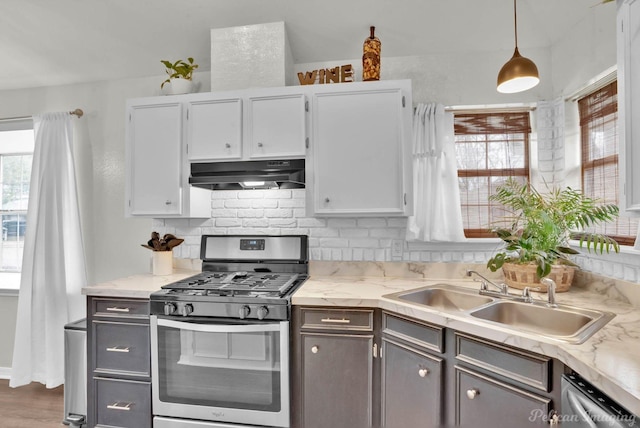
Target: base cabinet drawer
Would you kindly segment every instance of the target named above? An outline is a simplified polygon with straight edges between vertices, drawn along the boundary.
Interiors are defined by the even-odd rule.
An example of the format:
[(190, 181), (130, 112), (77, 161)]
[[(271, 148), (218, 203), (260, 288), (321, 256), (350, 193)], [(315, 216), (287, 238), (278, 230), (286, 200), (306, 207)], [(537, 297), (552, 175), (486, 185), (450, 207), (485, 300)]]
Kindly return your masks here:
[(456, 377), (455, 396), (456, 402), (456, 426), (469, 428), (522, 427), (535, 427), (548, 426), (546, 419), (552, 409), (552, 403), (550, 399), (523, 390), (461, 367), (455, 367)]
[(149, 326), (144, 324), (122, 323), (94, 321), (93, 326), (95, 334), (95, 373), (115, 373), (139, 376), (150, 376), (150, 351)]
[(96, 386), (97, 427), (142, 428), (150, 428), (152, 425), (151, 408), (151, 385), (147, 382), (125, 381), (124, 380), (95, 378)]

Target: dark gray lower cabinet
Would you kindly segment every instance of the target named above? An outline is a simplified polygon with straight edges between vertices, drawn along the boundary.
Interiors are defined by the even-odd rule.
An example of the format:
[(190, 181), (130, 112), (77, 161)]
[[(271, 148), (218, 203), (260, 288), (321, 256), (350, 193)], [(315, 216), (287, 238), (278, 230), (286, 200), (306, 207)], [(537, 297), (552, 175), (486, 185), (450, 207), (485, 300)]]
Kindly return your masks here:
[(558, 360), (390, 312), (350, 308), (294, 308), (293, 406), (293, 428), (434, 428), (449, 427), (478, 428), (547, 426), (560, 401), (560, 378), (566, 367)]
[(101, 298), (89, 296), (87, 302), (88, 325), (87, 338), (88, 363), (87, 384), (88, 397), (87, 404), (87, 428), (152, 428), (150, 353), (149, 308), (148, 299)]
[(373, 335), (308, 334), (302, 333), (302, 362), (304, 375), (302, 392), (303, 402), (303, 427), (308, 428), (345, 427), (372, 427), (372, 410), (373, 378), (372, 361)]
[(456, 426), (474, 428), (517, 427), (535, 427), (548, 425), (547, 417), (552, 409), (551, 399), (524, 390), (464, 368), (456, 367), (456, 400), (455, 404), (456, 412)]
[(306, 308), (294, 307), (293, 313), (294, 337), (292, 397), (292, 428), (365, 428), (377, 426), (379, 406), (374, 400), (378, 382), (378, 364), (379, 346), (374, 340), (374, 310), (353, 308)]
[(399, 343), (383, 338), (382, 343), (382, 369), (381, 384), (382, 426), (386, 428), (427, 427), (440, 427), (442, 423), (442, 407), (444, 394), (443, 387), (443, 360), (427, 353)]

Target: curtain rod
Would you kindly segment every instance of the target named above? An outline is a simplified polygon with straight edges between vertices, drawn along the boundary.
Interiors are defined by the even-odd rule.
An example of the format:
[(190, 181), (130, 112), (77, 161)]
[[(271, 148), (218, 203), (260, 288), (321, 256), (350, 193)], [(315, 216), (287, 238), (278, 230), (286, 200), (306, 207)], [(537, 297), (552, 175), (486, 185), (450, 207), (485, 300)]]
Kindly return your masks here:
[[(0, 122), (7, 121), (23, 120), (32, 118), (32, 116), (22, 116), (20, 117), (19, 117), (0, 118)], [(71, 111), (67, 112), (72, 115), (76, 115), (80, 119), (84, 114), (83, 110), (79, 108), (74, 109), (76, 110)]]

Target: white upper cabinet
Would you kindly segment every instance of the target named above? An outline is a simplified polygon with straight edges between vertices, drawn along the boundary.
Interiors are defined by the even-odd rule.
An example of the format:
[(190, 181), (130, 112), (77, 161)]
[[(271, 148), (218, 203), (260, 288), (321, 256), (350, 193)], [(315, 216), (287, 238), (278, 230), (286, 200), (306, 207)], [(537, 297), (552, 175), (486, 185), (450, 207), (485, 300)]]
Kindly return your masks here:
[(161, 218), (180, 217), (210, 217), (211, 213), (210, 193), (202, 189), (192, 188), (188, 185), (188, 177), (185, 173), (183, 150), (183, 103), (176, 97), (155, 97), (127, 101), (126, 134), (126, 165), (127, 177), (125, 189), (125, 216), (140, 216)]
[(186, 102), (187, 106), (187, 125), (188, 159), (192, 161), (216, 159), (240, 159), (242, 155), (242, 99), (238, 97), (224, 98), (216, 98), (208, 94), (200, 99), (190, 99)]
[(412, 182), (410, 156), (412, 110), (410, 81), (397, 81), (366, 82), (324, 86), (314, 89), (312, 111), (313, 137), (307, 165), (309, 178), (308, 207), (311, 215), (319, 216), (348, 215), (365, 215), (406, 216), (412, 213)]
[(617, 0), (618, 10), (617, 17), (618, 43), (618, 91), (620, 127), (620, 166), (621, 193), (620, 197), (621, 209), (635, 215), (640, 215), (640, 171), (638, 167), (640, 163), (640, 0)]
[(252, 96), (248, 98), (247, 115), (247, 144), (250, 151), (249, 155), (250, 159), (304, 157), (306, 150), (305, 144), (306, 138), (306, 97), (300, 93), (292, 94), (282, 94), (259, 96)]
[(306, 96), (300, 87), (285, 87), (279, 88), (252, 89), (225, 93), (205, 93), (185, 95), (183, 99), (187, 109), (186, 142), (189, 162), (304, 158), (306, 150)]

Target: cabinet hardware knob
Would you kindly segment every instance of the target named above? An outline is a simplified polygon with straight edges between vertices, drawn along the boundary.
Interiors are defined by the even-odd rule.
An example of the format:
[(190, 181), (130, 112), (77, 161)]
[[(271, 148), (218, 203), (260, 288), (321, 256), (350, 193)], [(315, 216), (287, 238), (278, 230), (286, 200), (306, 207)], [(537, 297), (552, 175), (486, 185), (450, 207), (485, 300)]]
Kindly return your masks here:
[(225, 143), (225, 148), (229, 149), (230, 147), (231, 149), (231, 145), (229, 143)]
[(169, 200), (167, 200), (166, 202), (165, 200), (165, 205), (170, 205), (173, 203)]
[(127, 347), (113, 346), (115, 347), (110, 347), (106, 348), (106, 351), (111, 352), (125, 353), (129, 353), (131, 348)]
[(330, 202), (330, 198), (326, 197), (324, 201), (326, 202), (324, 203), (329, 203)]
[(319, 349), (320, 348), (316, 345), (313, 345), (311, 349), (312, 353), (316, 354), (317, 352), (318, 354)]
[(420, 369), (418, 371), (419, 376), (423, 378), (429, 373), (428, 369), (424, 368)]
[(263, 147), (263, 143), (261, 142), (260, 142), (256, 145), (259, 147)]
[(117, 402), (106, 406), (108, 409), (115, 410), (126, 411), (130, 411), (133, 404), (134, 403), (129, 402), (125, 403), (119, 402)]
[(479, 390), (474, 388), (466, 391), (466, 394), (469, 399), (473, 400), (476, 396), (480, 394)]

